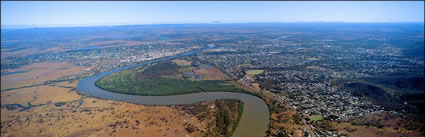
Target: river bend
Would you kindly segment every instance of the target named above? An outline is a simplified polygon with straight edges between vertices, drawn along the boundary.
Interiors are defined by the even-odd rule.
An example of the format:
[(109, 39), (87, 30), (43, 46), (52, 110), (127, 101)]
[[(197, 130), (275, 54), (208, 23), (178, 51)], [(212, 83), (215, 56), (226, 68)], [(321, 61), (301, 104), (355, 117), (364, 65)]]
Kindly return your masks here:
[[(105, 99), (129, 102), (138, 104), (151, 105), (163, 105), (186, 104), (190, 104), (199, 102), (204, 101), (209, 101), (219, 99), (236, 99), (240, 100), (244, 102), (244, 111), (235, 133), (232, 135), (235, 137), (261, 137), (265, 136), (268, 128), (269, 120), (269, 111), (268, 107), (264, 101), (258, 97), (251, 95), (242, 93), (228, 92), (208, 92), (185, 94), (180, 95), (160, 96), (145, 96), (131, 95), (112, 92), (105, 90), (95, 86), (95, 82), (99, 79), (110, 74), (124, 70), (165, 60), (169, 60), (197, 53), (205, 49), (188, 52), (175, 56), (167, 57), (153, 60), (138, 64), (128, 66), (104, 72), (91, 76), (83, 78), (79, 83), (77, 87), (81, 92), (85, 93), (94, 97)], [(215, 47), (210, 47), (206, 49), (214, 48)]]

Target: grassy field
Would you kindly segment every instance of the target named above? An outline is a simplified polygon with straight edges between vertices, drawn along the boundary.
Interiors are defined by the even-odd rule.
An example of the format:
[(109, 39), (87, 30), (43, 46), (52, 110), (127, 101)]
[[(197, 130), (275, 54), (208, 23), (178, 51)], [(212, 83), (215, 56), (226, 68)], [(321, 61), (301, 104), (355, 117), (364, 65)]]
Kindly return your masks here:
[(307, 60), (312, 61), (320, 60), (322, 58), (307, 58)]
[(185, 59), (175, 59), (177, 60), (173, 60), (173, 62), (180, 66), (190, 66), (192, 63), (193, 62)]
[(311, 115), (313, 116), (309, 116), (309, 119), (312, 121), (318, 121), (323, 119), (324, 118), (320, 115)]
[(248, 92), (238, 86), (231, 81), (223, 80), (195, 80), (186, 79), (182, 77), (178, 79), (179, 74), (183, 72), (178, 70), (185, 70), (185, 68), (190, 66), (180, 66), (173, 62), (169, 61), (165, 61), (152, 65), (123, 71), (109, 75), (97, 81), (96, 84), (99, 87), (110, 91), (128, 94), (143, 95), (153, 96), (170, 95), (182, 94), (200, 92), (213, 92), (217, 91), (238, 92)]
[(246, 71), (246, 74), (254, 75), (263, 73), (265, 71), (263, 70), (248, 70), (250, 71)]

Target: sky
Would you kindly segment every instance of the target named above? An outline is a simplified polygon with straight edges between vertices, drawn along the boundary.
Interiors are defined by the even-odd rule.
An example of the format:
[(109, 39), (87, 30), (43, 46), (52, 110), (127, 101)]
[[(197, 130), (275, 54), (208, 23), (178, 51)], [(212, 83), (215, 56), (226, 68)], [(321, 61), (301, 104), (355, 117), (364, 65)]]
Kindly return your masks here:
[(172, 2), (160, 1), (155, 2), (151, 1), (111, 1), (107, 2), (95, 1), (62, 1), (58, 2), (40, 1), (1, 1), (1, 25), (66, 25), (123, 24), (150, 24), (173, 23), (209, 23), (213, 22), (230, 23), (263, 22), (424, 22), (424, 1), (418, 1), (399, 2), (381, 1), (319, 1), (315, 2), (309, 1), (270, 1), (266, 2), (254, 1), (235, 1), (231, 2), (227, 1), (205, 1), (201, 2), (189, 1)]

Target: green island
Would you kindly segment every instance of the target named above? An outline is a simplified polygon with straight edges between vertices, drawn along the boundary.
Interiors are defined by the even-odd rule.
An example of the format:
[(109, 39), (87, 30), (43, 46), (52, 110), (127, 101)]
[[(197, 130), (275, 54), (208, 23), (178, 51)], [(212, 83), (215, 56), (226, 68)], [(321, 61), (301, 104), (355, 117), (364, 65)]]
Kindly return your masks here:
[(202, 69), (211, 69), (200, 67), (204, 65), (189, 65), (185, 62), (183, 66), (182, 59), (178, 59), (177, 61), (164, 61), (156, 63), (111, 74), (96, 81), (96, 86), (109, 91), (127, 94), (150, 96), (155, 96), (172, 95), (192, 93), (203, 92), (237, 92), (250, 93), (238, 85), (233, 81), (229, 79), (223, 79), (205, 78), (216, 75), (207, 73), (221, 73), (223, 72), (209, 71), (202, 71)]

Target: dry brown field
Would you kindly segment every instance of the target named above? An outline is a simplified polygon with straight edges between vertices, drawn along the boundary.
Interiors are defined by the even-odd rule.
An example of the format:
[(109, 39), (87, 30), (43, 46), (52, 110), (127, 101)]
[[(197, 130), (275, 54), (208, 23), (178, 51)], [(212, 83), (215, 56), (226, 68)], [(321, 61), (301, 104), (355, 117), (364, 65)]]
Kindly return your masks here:
[[(24, 88), (1, 92), (1, 137), (13, 136), (18, 137), (47, 136), (123, 136), (130, 137), (134, 136), (165, 137), (171, 136), (194, 137), (198, 137), (203, 136), (207, 133), (216, 132), (214, 128), (211, 128), (211, 123), (215, 123), (216, 108), (210, 107), (214, 105), (214, 101), (208, 102), (203, 102), (187, 105), (163, 106), (149, 106), (110, 100), (99, 99), (80, 93), (76, 88), (79, 80), (74, 80), (46, 85)], [(78, 68), (66, 62), (58, 63), (50, 63), (44, 62), (25, 66), (16, 70), (29, 70), (29, 72), (9, 75), (2, 77), (2, 88), (18, 87), (40, 83), (47, 81), (74, 74), (81, 74), (86, 68)], [(11, 104), (19, 104), (29, 109), (25, 109), (18, 107), (7, 107)], [(238, 114), (232, 114), (234, 117)], [(31, 108), (29, 104), (33, 105)], [(203, 117), (199, 116), (201, 113)]]
[(79, 74), (83, 72), (84, 72), (83, 68), (79, 68), (74, 66), (71, 64), (66, 62), (54, 63), (44, 62), (40, 62), (42, 63), (37, 63), (29, 65), (24, 66), (21, 68), (12, 70), (12, 72), (15, 71), (26, 71), (28, 72), (2, 76), (1, 77), (1, 88), (2, 90), (10, 88), (15, 88), (25, 86), (29, 86), (43, 83), (44, 82), (50, 80), (54, 80), (65, 76), (69, 76), (75, 74)]
[(419, 137), (423, 136), (417, 131), (413, 130), (409, 130), (405, 128), (407, 123), (412, 123), (412, 121), (407, 121), (409, 120), (387, 112), (382, 112), (380, 113), (372, 114), (363, 116), (344, 122), (339, 123), (335, 122), (332, 123), (335, 128), (341, 133), (345, 133), (351, 137), (362, 137), (366, 136), (371, 137), (379, 137), (383, 136), (388, 137), (398, 137), (402, 136), (409, 137)]

